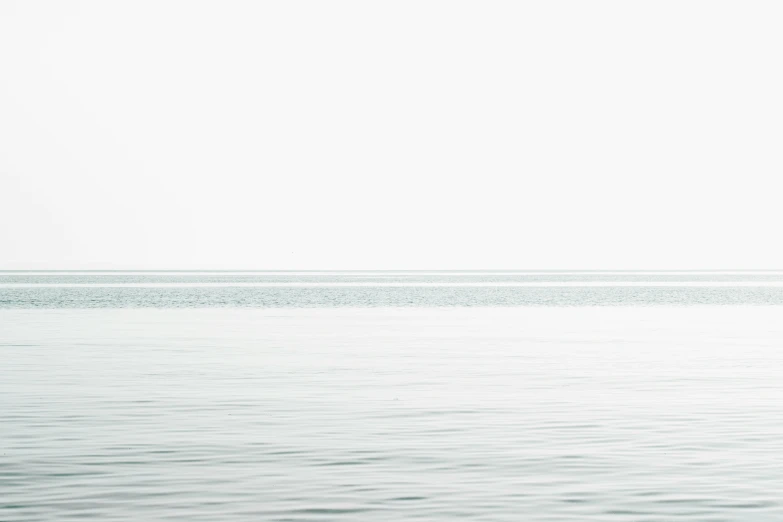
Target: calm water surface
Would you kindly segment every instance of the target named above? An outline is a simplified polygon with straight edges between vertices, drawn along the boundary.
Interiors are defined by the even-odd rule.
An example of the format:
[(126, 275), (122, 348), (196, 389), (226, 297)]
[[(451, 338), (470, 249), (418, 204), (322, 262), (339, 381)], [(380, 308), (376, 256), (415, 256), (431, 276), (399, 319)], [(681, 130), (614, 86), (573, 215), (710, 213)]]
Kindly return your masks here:
[[(783, 482), (783, 317), (777, 273), (725, 274), (413, 274), (160, 275), (140, 274), (0, 274), (0, 411), (0, 520), (12, 522), (94, 518), (102, 520), (319, 521), (414, 520), (783, 521), (780, 487)], [(397, 284), (432, 283), (436, 286), (378, 286), (382, 278)], [(559, 283), (573, 286), (523, 286), (529, 283)], [(269, 300), (269, 291), (280, 292), (282, 301)], [(263, 286), (288, 282), (315, 286)], [(576, 286), (587, 282), (622, 286)]]

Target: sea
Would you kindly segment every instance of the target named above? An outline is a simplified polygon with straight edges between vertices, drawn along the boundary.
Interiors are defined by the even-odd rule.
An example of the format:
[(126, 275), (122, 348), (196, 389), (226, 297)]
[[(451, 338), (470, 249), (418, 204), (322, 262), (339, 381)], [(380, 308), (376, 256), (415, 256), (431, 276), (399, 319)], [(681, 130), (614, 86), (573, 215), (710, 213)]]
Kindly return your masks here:
[(0, 272), (0, 521), (318, 521), (782, 521), (783, 510), (783, 271), (508, 271)]

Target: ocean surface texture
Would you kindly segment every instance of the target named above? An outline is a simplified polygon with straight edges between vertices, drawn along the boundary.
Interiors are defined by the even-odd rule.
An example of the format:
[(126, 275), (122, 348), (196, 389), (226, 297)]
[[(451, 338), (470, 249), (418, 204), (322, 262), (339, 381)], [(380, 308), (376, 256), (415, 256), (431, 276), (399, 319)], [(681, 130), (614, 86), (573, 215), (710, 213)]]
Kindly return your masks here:
[(0, 272), (0, 522), (21, 522), (94, 519), (104, 521), (454, 521), (782, 521), (783, 512), (783, 272), (506, 272), (216, 272), (182, 273), (160, 272)]

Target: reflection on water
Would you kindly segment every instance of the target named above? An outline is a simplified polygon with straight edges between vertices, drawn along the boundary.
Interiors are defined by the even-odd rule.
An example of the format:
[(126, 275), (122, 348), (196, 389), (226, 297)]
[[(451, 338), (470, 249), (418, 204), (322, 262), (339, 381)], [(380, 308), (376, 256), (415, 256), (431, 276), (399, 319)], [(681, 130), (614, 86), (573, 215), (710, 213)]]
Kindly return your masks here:
[(627, 520), (783, 520), (780, 487), (783, 482), (783, 393), (782, 308), (716, 307), (442, 309), (0, 310), (0, 521), (26, 521), (95, 518), (101, 520), (363, 521), (370, 520)]

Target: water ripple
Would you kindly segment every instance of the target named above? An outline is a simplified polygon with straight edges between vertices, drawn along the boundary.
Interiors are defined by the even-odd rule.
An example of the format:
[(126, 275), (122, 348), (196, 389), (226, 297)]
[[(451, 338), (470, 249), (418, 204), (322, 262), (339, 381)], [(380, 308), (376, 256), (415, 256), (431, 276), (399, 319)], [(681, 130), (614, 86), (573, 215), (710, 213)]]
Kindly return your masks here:
[(292, 521), (430, 520), (517, 521), (783, 520), (779, 488), (783, 484), (782, 345), (781, 308), (654, 308), (264, 310), (2, 310), (0, 342), (0, 520), (14, 522), (94, 518), (99, 520)]

